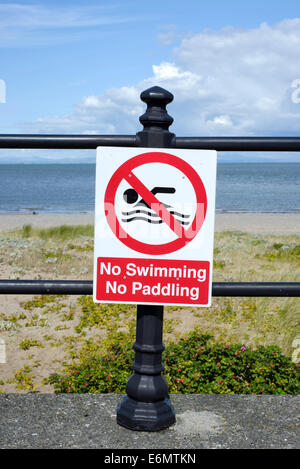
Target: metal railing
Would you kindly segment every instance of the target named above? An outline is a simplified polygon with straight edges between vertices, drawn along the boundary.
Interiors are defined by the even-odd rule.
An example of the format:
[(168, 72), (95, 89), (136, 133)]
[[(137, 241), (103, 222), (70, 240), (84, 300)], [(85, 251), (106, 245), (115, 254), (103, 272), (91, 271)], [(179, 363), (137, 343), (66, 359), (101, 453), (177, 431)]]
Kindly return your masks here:
[[(93, 281), (75, 280), (15, 280), (0, 280), (0, 294), (33, 294), (92, 295), (93, 293)], [(300, 297), (300, 282), (213, 282), (212, 287), (212, 296), (219, 297)]]
[[(173, 100), (173, 95), (160, 87), (154, 87), (141, 93), (141, 98), (147, 105), (147, 110), (139, 119), (145, 128), (135, 135), (122, 136), (82, 135), (0, 135), (0, 148), (63, 149), (95, 149), (100, 146), (170, 148), (195, 149), (211, 149), (219, 151), (269, 151), (296, 152), (300, 151), (300, 138), (268, 137), (179, 137), (167, 130), (174, 120), (168, 114), (165, 106)], [(133, 345), (135, 352), (135, 360), (132, 367), (134, 371), (127, 383), (127, 393), (117, 410), (117, 423), (132, 430), (157, 431), (167, 428), (175, 422), (175, 413), (170, 403), (167, 385), (161, 373), (164, 368), (161, 362), (162, 353), (164, 346), (162, 342), (163, 306), (151, 305), (137, 305), (137, 318), (136, 341)], [(0, 284), (0, 294), (48, 294), (93, 295), (93, 282), (77, 280), (13, 280), (1, 279)], [(238, 296), (251, 297), (300, 297), (300, 282), (212, 282), (212, 295), (228, 297)]]

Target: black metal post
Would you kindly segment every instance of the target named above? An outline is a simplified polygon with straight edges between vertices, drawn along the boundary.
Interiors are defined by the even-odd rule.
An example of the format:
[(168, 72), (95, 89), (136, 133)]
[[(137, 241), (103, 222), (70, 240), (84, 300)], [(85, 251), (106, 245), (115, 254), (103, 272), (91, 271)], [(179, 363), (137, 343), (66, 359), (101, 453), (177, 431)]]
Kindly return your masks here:
[[(167, 428), (175, 422), (175, 413), (170, 403), (167, 382), (161, 374), (164, 368), (161, 360), (164, 347), (162, 342), (163, 328), (163, 306), (137, 305), (136, 341), (133, 346), (135, 353), (135, 360), (132, 367), (134, 371), (128, 381), (126, 389), (127, 394), (117, 409), (117, 422), (121, 425), (132, 430), (147, 431), (159, 431)], [(137, 146), (143, 147), (166, 148), (171, 147), (175, 139), (175, 135), (169, 132), (168, 128), (174, 120), (166, 111), (166, 105), (173, 100), (173, 95), (160, 87), (153, 87), (141, 93), (141, 100), (148, 104), (146, 112), (139, 118), (144, 127), (142, 131), (137, 133)]]

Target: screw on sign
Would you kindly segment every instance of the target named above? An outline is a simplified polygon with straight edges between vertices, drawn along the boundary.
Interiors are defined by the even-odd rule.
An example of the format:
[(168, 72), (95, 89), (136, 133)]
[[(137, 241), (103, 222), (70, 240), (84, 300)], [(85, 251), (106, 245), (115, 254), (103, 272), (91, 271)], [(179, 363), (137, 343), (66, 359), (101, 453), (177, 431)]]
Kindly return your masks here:
[[(112, 148), (99, 151), (97, 159), (96, 192), (96, 205), (102, 205), (102, 212), (96, 208), (95, 233), (95, 288), (94, 300), (99, 302), (153, 304), (208, 305), (210, 301), (212, 247), (214, 211), (216, 159), (215, 152), (210, 151), (172, 150), (172, 155), (164, 150), (152, 149), (137, 150)], [(103, 223), (103, 213), (109, 230), (107, 238), (101, 238)]]

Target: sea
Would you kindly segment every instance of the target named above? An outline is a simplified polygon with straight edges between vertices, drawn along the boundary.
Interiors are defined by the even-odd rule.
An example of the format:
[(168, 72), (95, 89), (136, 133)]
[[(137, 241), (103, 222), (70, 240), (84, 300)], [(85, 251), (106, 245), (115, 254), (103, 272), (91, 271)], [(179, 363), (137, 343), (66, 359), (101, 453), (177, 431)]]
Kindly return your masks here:
[[(95, 164), (0, 164), (0, 213), (90, 213), (94, 212), (95, 186)], [(300, 163), (219, 163), (217, 170), (216, 203), (216, 213), (300, 213)]]

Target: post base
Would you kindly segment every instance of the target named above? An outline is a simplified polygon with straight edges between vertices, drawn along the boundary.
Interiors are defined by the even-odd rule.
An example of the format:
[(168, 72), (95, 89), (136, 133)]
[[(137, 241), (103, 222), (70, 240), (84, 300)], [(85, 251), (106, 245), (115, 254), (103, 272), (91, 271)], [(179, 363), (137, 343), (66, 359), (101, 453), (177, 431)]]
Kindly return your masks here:
[(170, 403), (170, 399), (166, 398), (163, 400), (155, 402), (139, 402), (126, 395), (118, 406), (117, 413), (117, 423), (125, 428), (138, 431), (160, 431), (165, 429), (174, 424), (176, 420), (174, 411)]

